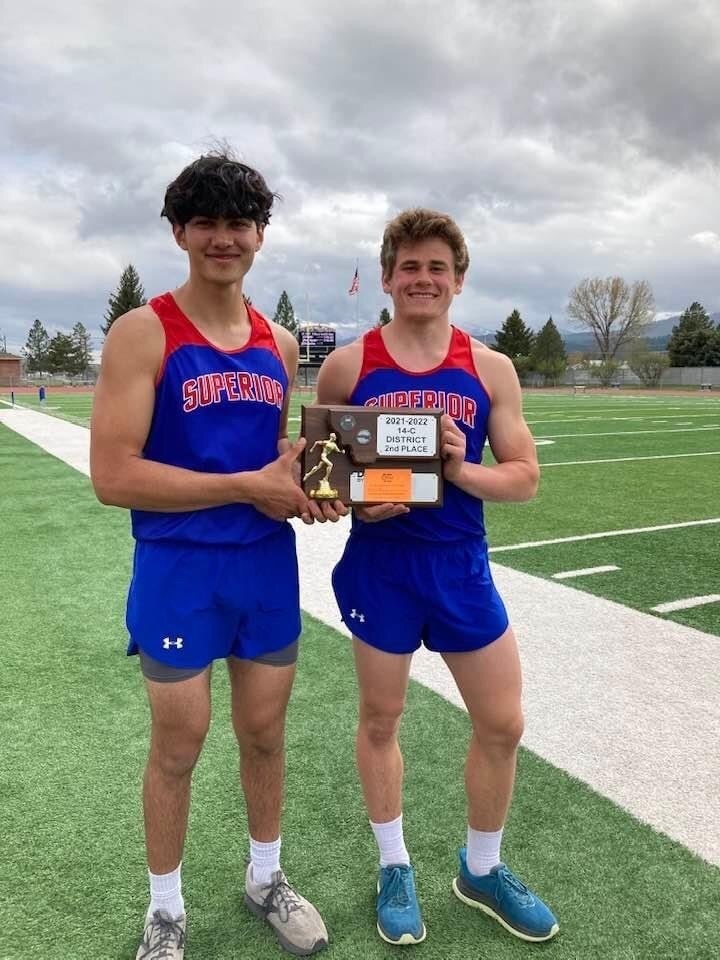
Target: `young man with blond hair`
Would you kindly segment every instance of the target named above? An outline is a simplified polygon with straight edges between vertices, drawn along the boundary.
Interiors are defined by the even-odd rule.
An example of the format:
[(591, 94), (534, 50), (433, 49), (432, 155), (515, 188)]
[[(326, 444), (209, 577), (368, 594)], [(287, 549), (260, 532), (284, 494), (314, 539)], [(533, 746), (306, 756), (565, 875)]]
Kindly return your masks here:
[[(414, 873), (404, 839), (402, 816), (403, 761), (397, 736), (404, 707), (412, 654), (422, 644), (440, 654), (451, 671), (473, 724), (465, 770), (468, 811), (467, 844), (460, 851), (460, 868), (452, 886), (457, 897), (492, 916), (517, 937), (530, 941), (547, 941), (559, 931), (554, 914), (500, 861), (500, 843), (513, 789), (517, 750), (523, 729), (520, 665), (515, 637), (490, 573), (483, 515), (483, 500), (525, 501), (536, 495), (539, 473), (533, 440), (523, 417), (520, 386), (510, 359), (485, 347), (451, 324), (448, 310), (462, 288), (469, 261), (464, 235), (449, 216), (429, 210), (413, 209), (401, 213), (386, 227), (381, 248), (382, 286), (393, 302), (393, 321), (329, 355), (318, 378), (318, 403), (445, 408), (441, 424), (441, 451), (444, 462), (444, 502), (441, 508), (411, 509), (401, 504), (383, 504), (355, 509), (352, 530), (343, 555), (333, 574), (333, 585), (343, 620), (352, 631), (360, 700), (357, 761), (368, 813), (380, 852), (376, 928), (389, 944), (421, 943), (426, 934), (417, 898)], [(487, 466), (480, 461), (487, 438), (497, 463)]]

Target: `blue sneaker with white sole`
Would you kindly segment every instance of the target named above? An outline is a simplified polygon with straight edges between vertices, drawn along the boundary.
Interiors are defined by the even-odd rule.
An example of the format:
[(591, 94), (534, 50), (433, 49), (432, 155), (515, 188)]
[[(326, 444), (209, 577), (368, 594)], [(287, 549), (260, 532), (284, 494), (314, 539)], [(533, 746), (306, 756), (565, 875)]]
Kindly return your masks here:
[(469, 872), (466, 859), (466, 848), (461, 848), (460, 853), (460, 872), (453, 882), (453, 891), (462, 902), (479, 909), (495, 919), (512, 934), (526, 941), (539, 942), (549, 940), (559, 932), (559, 926), (557, 920), (547, 905), (529, 890), (527, 886), (502, 863), (492, 869), (488, 875), (477, 876)]
[(396, 945), (407, 945), (421, 943), (426, 938), (426, 931), (421, 915), (416, 893), (414, 871), (410, 865), (392, 865), (385, 867), (381, 867), (377, 887), (377, 930), (384, 941)]

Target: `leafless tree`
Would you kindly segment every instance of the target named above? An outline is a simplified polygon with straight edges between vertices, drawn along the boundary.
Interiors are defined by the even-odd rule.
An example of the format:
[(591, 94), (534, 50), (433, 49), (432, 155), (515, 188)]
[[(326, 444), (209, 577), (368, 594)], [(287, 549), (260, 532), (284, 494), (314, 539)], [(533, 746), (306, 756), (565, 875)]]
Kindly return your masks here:
[(621, 277), (586, 278), (570, 292), (566, 315), (577, 325), (590, 330), (596, 341), (603, 361), (613, 359), (623, 345), (634, 341), (642, 335), (654, 316), (655, 308), (652, 291), (647, 281), (638, 281), (630, 286)]

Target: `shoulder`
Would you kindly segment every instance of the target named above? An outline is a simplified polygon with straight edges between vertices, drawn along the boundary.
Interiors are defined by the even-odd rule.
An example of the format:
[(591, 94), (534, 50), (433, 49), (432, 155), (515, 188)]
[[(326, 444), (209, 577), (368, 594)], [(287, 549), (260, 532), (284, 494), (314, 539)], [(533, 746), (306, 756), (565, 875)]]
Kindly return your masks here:
[(267, 324), (279, 348), (284, 352), (288, 351), (297, 355), (299, 351), (298, 343), (294, 335), (286, 328), (260, 314)]
[(337, 348), (324, 359), (318, 377), (318, 402), (324, 402), (320, 397), (329, 396), (329, 402), (342, 402), (348, 398), (358, 380), (363, 362), (363, 339), (359, 338), (350, 344)]
[(358, 376), (362, 365), (363, 357), (363, 341), (362, 337), (349, 344), (337, 348), (328, 355), (323, 362), (321, 370), (337, 373), (349, 373)]
[(124, 314), (114, 321), (106, 337), (104, 352), (140, 349), (144, 353), (159, 350), (161, 355), (164, 350), (165, 337), (162, 324), (158, 316), (148, 303)]
[(105, 377), (120, 378), (127, 381), (147, 377), (155, 378), (162, 365), (166, 343), (163, 325), (154, 310), (147, 304), (132, 310), (115, 320), (108, 333), (102, 350), (102, 370)]
[(470, 342), (473, 359), (476, 371), (481, 380), (487, 385), (493, 397), (504, 394), (509, 390), (514, 390), (518, 385), (517, 374), (510, 358), (471, 337)]

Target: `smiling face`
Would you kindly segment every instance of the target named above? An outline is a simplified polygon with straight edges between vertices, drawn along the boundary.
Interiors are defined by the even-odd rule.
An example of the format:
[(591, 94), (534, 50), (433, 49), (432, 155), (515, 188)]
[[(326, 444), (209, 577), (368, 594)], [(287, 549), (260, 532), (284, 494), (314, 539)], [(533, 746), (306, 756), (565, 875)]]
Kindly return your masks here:
[(262, 246), (264, 228), (259, 226), (251, 219), (229, 218), (231, 219), (194, 216), (184, 226), (174, 225), (173, 231), (177, 244), (188, 253), (191, 276), (212, 283), (223, 285), (241, 282), (251, 267), (255, 256)]
[(384, 275), (382, 280), (383, 290), (392, 297), (395, 318), (419, 321), (446, 320), (449, 308), (454, 296), (461, 292), (464, 278), (456, 273), (453, 253), (449, 244), (441, 239), (432, 237), (412, 243), (403, 243), (398, 247), (394, 266), (390, 275)]

